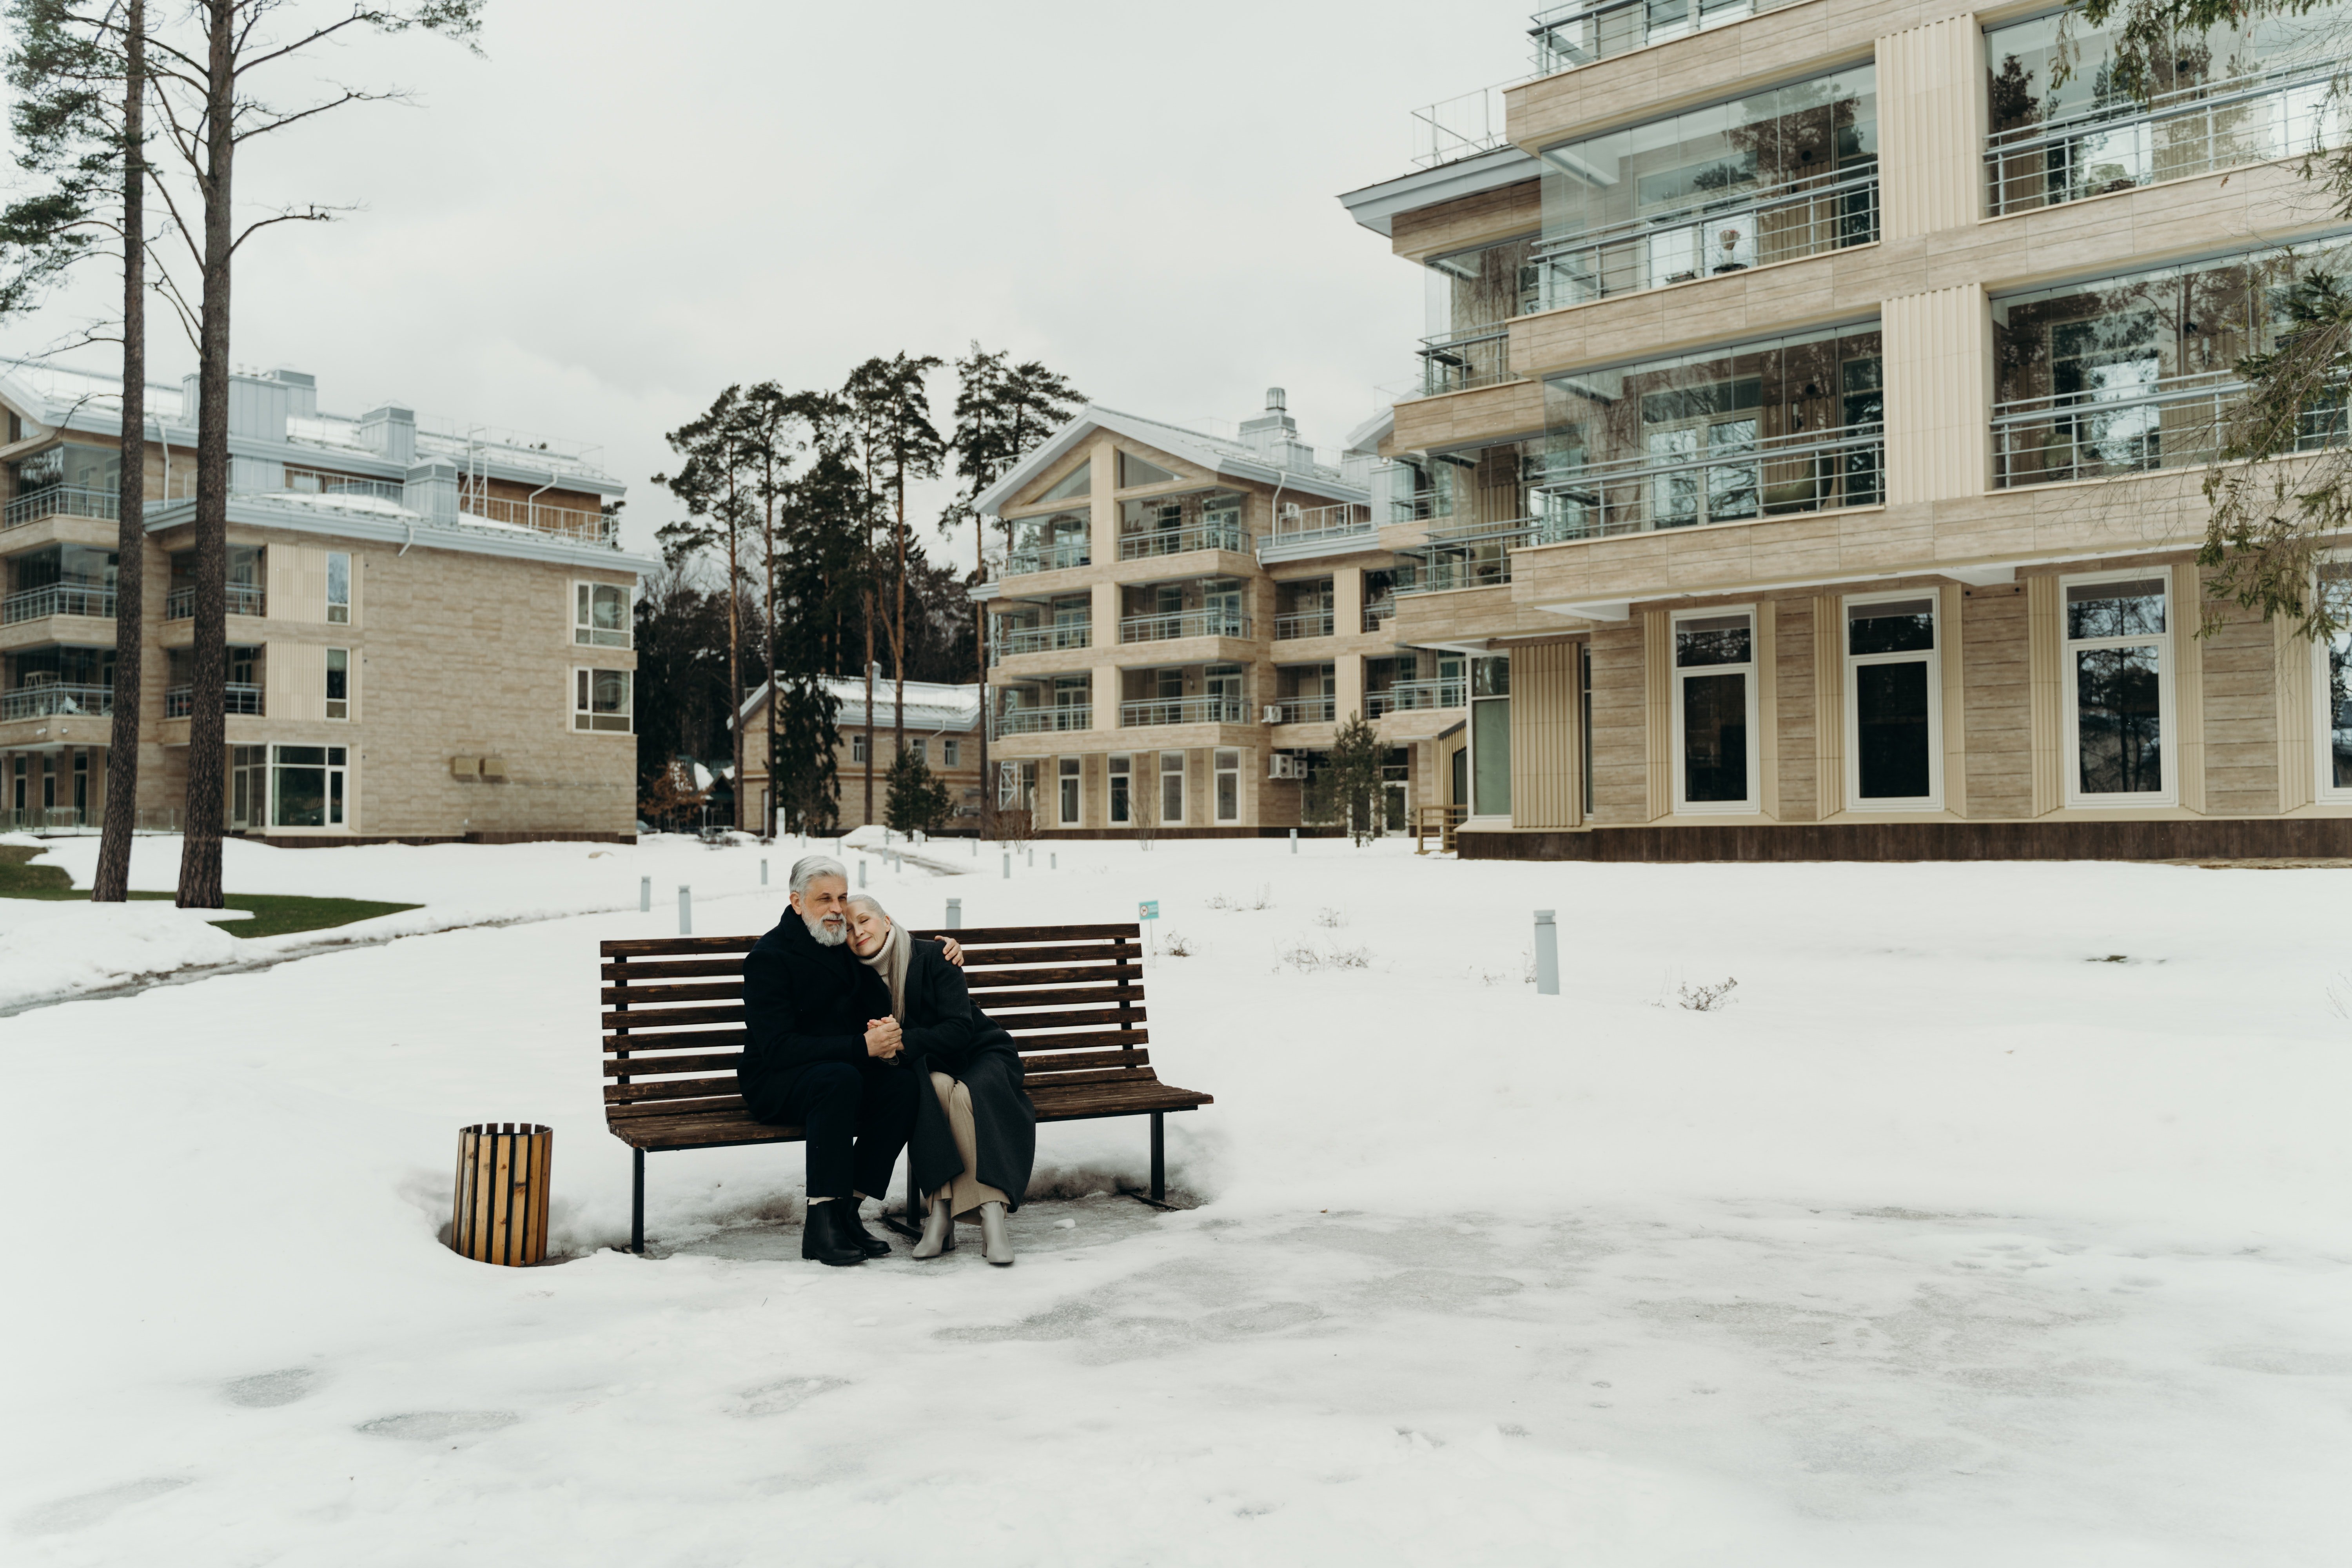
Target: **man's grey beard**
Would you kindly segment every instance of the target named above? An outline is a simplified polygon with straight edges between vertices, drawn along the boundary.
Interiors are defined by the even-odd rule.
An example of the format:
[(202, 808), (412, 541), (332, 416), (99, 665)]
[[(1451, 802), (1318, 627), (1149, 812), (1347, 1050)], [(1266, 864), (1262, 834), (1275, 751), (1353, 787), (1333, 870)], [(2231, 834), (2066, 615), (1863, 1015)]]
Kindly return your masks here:
[(803, 918), (812, 938), (820, 945), (829, 947), (841, 945), (847, 940), (848, 929), (845, 918), (837, 916), (814, 918)]

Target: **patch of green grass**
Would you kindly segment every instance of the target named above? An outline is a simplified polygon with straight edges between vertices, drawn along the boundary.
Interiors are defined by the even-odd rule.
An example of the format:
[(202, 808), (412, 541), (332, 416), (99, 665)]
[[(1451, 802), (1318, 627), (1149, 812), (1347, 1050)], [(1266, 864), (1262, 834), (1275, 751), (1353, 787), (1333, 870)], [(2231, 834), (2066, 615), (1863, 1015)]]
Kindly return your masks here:
[[(329, 929), (420, 907), (416, 904), (306, 896), (229, 893), (224, 899), (226, 909), (249, 911), (250, 919), (224, 922), (221, 929), (241, 938), (256, 938)], [(32, 864), (33, 858), (46, 851), (26, 846), (0, 846), (0, 897), (64, 901), (88, 901), (90, 891), (73, 888), (68, 875), (59, 867)], [(129, 898), (142, 901), (172, 900), (173, 893), (133, 891)]]

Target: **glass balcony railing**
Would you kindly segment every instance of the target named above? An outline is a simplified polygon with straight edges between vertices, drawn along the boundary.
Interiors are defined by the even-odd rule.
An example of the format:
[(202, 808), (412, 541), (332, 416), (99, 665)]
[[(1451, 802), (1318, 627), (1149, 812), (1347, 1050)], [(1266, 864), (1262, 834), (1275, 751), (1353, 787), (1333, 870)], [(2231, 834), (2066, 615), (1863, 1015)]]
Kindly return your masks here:
[(1595, 232), (1547, 238), (1535, 257), (1538, 309), (1550, 309), (1732, 273), (1874, 242), (1879, 238), (1879, 178), (1875, 163), (1694, 211), (1622, 223)]
[(1288, 640), (1333, 636), (1335, 628), (1334, 611), (1325, 609), (1276, 616), (1274, 623), (1275, 640)]
[(996, 714), (992, 733), (993, 737), (1024, 734), (1083, 731), (1092, 728), (1090, 704), (1069, 705), (1002, 710)]
[(1391, 597), (1366, 603), (1363, 607), (1361, 630), (1366, 633), (1378, 633), (1386, 627), (1394, 618), (1396, 612), (1395, 601)]
[(1321, 507), (1293, 509), (1287, 506), (1275, 520), (1271, 534), (1259, 537), (1257, 546), (1261, 552), (1268, 549), (1367, 534), (1376, 531), (1370, 507), (1361, 503), (1339, 503)]
[(1509, 555), (1504, 553), (1483, 557), (1443, 558), (1421, 561), (1408, 572), (1401, 572), (1394, 592), (1402, 596), (1507, 584), (1512, 579)]
[(0, 623), (12, 623), (55, 616), (69, 616), (110, 619), (116, 616), (117, 595), (116, 589), (58, 584), (14, 593), (0, 600)]
[(43, 682), (0, 693), (0, 721), (58, 716), (108, 716), (112, 712), (112, 687)]
[(2145, 105), (2126, 100), (2052, 122), (2016, 127), (1990, 137), (1984, 156), (1990, 216), (2000, 216), (2227, 168), (2319, 152), (2343, 142), (2347, 116), (2333, 85), (2350, 61), (2338, 60), (2284, 72), (2274, 79), (2208, 83), (2159, 96)]
[(1466, 704), (1466, 683), (1462, 678), (1400, 679), (1382, 690), (1367, 694), (1368, 708), (1374, 718), (1392, 711), (1442, 710), (1464, 708)]
[(1091, 563), (1089, 543), (1083, 539), (1052, 545), (1036, 546), (1012, 552), (1007, 555), (1005, 570), (1008, 576), (1086, 566)]
[(1076, 622), (1046, 626), (1013, 628), (1002, 631), (995, 645), (1003, 656), (1010, 657), (1044, 652), (1082, 649), (1091, 647), (1091, 622)]
[[(1820, 431), (1725, 442), (1675, 461), (1640, 457), (1549, 471), (1532, 488), (1544, 507), (1541, 516), (1502, 526), (1502, 544), (1542, 544), (1883, 503), (1885, 427), (1873, 422)], [(1465, 533), (1444, 536), (1465, 544), (1483, 534)], [(1433, 523), (1432, 543), (1443, 536)]]
[[(1996, 487), (2013, 488), (2203, 465), (2215, 458), (2247, 387), (2234, 376), (2187, 376), (2170, 384), (2152, 380), (2128, 395), (2078, 392), (1997, 403), (1990, 419)], [(2347, 432), (2346, 391), (2340, 386), (2316, 399), (2304, 416), (2303, 447), (2313, 447), (2341, 442)]]
[(1537, 71), (1548, 75), (1735, 22), (1791, 4), (1795, 0), (1604, 0), (1551, 6), (1532, 15), (1530, 31)]
[(1331, 722), (1336, 721), (1336, 699), (1330, 696), (1284, 698), (1267, 704), (1264, 717), (1265, 722), (1281, 724)]
[(1237, 697), (1192, 697), (1121, 702), (1120, 720), (1122, 727), (1148, 727), (1195, 723), (1243, 724), (1251, 721), (1246, 700)]
[[(261, 616), (266, 614), (266, 595), (262, 588), (247, 584), (230, 584), (226, 586), (226, 613), (229, 615)], [(169, 620), (193, 619), (195, 590), (192, 585), (171, 590), (166, 595), (164, 619)]]
[(1144, 559), (1205, 550), (1220, 550), (1246, 553), (1254, 548), (1251, 535), (1234, 524), (1203, 524), (1176, 529), (1154, 530), (1122, 536), (1119, 542), (1120, 560)]
[(1495, 384), (1510, 379), (1507, 323), (1491, 323), (1424, 339), (1420, 351), (1422, 396), (1433, 396)]
[[(264, 713), (263, 689), (259, 684), (230, 682), (224, 686), (224, 710), (225, 714), (258, 716)], [(186, 685), (169, 687), (165, 692), (165, 719), (180, 719), (191, 717), (194, 708), (192, 688)]]
[(1119, 624), (1119, 639), (1122, 645), (1207, 637), (1246, 637), (1252, 635), (1250, 618), (1235, 611), (1217, 609), (1123, 617)]
[(12, 528), (52, 516), (76, 517), (111, 521), (118, 518), (118, 491), (62, 485), (51, 485), (8, 501), (0, 511), (0, 528)]

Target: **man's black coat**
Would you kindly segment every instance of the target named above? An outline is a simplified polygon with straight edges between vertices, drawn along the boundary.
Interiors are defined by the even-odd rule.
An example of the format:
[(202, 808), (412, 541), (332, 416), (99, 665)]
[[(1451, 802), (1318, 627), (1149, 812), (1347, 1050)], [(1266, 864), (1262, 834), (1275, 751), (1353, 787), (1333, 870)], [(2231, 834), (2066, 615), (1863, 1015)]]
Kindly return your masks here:
[(744, 1058), (737, 1072), (741, 1092), (752, 1117), (764, 1122), (782, 1122), (785, 1100), (805, 1069), (819, 1063), (837, 1062), (866, 1070), (870, 1061), (863, 1035), (868, 1021), (890, 1016), (887, 984), (856, 957), (845, 942), (830, 948), (817, 942), (798, 913), (788, 908), (780, 922), (745, 956), (743, 973), (747, 1037)]

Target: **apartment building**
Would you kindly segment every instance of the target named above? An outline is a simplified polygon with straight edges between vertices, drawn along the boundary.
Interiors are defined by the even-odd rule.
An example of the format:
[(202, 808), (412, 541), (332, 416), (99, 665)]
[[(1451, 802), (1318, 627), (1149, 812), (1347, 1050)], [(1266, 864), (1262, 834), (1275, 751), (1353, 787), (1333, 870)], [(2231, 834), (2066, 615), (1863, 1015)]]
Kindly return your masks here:
[[(953, 815), (949, 830), (970, 832), (977, 829), (982, 795), (979, 743), (982, 712), (979, 685), (910, 681), (905, 683), (905, 743), (950, 795)], [(844, 830), (887, 820), (887, 777), (895, 752), (898, 687), (877, 667), (873, 685), (874, 792), (872, 815), (866, 812), (866, 682), (861, 678), (824, 678), (820, 683), (836, 702), (835, 821)], [(745, 824), (755, 828), (767, 820), (771, 791), (767, 730), (771, 684), (763, 683), (742, 705), (738, 719), (744, 725)]]
[[(2352, 231), (2299, 171), (2305, 153), (2344, 143), (2347, 116), (2330, 90), (2352, 40), (2343, 6), (2183, 43), (2146, 104), (2113, 92), (2108, 37), (2082, 28), (2063, 71), (2059, 13), (2032, 5), (1959, 12), (1919, 0), (1603, 0), (1533, 16), (1539, 75), (1501, 92), (1491, 121), (1440, 105), (1423, 166), (1341, 199), (1431, 284), (1417, 381), (1381, 448), (1404, 476), (1395, 639), (1459, 656), (1468, 675), (1465, 855), (1592, 858), (2352, 855), (2352, 646), (2322, 646), (2209, 600), (2195, 557), (2206, 514), (2200, 485), (2246, 354), (2272, 341), (2284, 287), (2344, 258)], [(2316, 407), (2315, 431), (2342, 430), (2343, 409)]]
[[(633, 597), (650, 562), (619, 552), (614, 515), (624, 491), (588, 447), (474, 426), (436, 426), (393, 404), (353, 416), (321, 412), (311, 375), (283, 370), (235, 377), (230, 390), (226, 829), (276, 843), (634, 837)], [(109, 747), (140, 747), (139, 823), (177, 829), (186, 787), (193, 613), (195, 379), (146, 389), (146, 547), (131, 563), (118, 554), (119, 380), (23, 362), (0, 362), (7, 439), (0, 468), (0, 824), (39, 831), (92, 830), (103, 817)], [(126, 571), (141, 574), (143, 627), (140, 733), (117, 735), (114, 718), (117, 587)]]
[(1010, 524), (1011, 547), (1000, 575), (973, 590), (988, 614), (991, 753), (1000, 809), (1024, 811), (1039, 834), (1241, 836), (1286, 831), (1307, 822), (1306, 789), (1343, 721), (1360, 712), (1374, 723), (1382, 743), (1385, 822), (1401, 829), (1417, 799), (1443, 800), (1463, 721), (1464, 663), (1455, 653), (1402, 646), (1395, 631), (1397, 557), (1372, 494), (1389, 474), (1376, 449), (1387, 419), (1357, 432), (1334, 463), (1302, 442), (1278, 387), (1262, 413), (1228, 432), (1186, 427), (1091, 405), (977, 500), (991, 531)]

